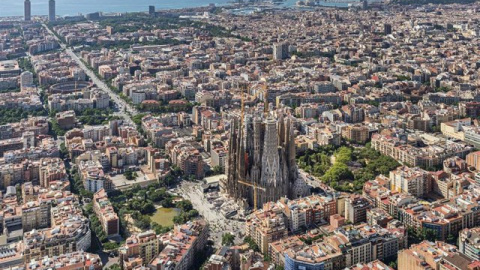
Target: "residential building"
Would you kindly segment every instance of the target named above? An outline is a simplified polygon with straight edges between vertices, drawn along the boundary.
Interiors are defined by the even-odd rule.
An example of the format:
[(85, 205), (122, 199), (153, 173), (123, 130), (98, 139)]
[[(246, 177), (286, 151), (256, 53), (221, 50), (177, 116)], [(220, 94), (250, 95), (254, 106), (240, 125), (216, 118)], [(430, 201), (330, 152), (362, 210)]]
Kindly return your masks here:
[(478, 227), (469, 229), (468, 228), (461, 231), (459, 237), (459, 251), (464, 254), (472, 260), (480, 260), (480, 228)]
[(466, 157), (466, 161), (468, 165), (468, 166), (475, 168), (475, 170), (480, 171), (480, 151), (476, 151), (476, 152), (469, 153)]
[(42, 258), (38, 260), (33, 260), (25, 264), (25, 270), (48, 270), (52, 269), (73, 270), (99, 270), (103, 269), (102, 262), (99, 255), (85, 252), (83, 251), (76, 251), (71, 253), (61, 254), (57, 256), (47, 256)]
[(363, 143), (367, 142), (370, 138), (370, 135), (369, 128), (363, 125), (349, 125), (343, 128), (342, 129), (342, 137), (348, 140), (349, 141), (356, 143)]
[(283, 213), (283, 209), (273, 202), (263, 204), (263, 208), (254, 212), (246, 222), (246, 235), (251, 237), (259, 247), (262, 253), (267, 253), (269, 244), (287, 236), (288, 232), (287, 222)]
[(374, 261), (366, 263), (360, 263), (356, 265), (349, 268), (347, 269), (350, 270), (393, 270), (395, 269), (387, 265), (381, 261), (377, 260)]
[(371, 208), (372, 207), (369, 201), (365, 198), (361, 196), (357, 195), (350, 195), (345, 201), (345, 219), (355, 224), (368, 221), (367, 220), (367, 210)]
[(146, 265), (156, 257), (160, 252), (163, 247), (163, 244), (160, 240), (160, 235), (156, 235), (152, 230), (132, 235), (128, 238), (123, 246), (119, 248), (120, 254), (120, 261), (122, 265), (122, 270), (131, 270), (135, 267), (139, 265)]
[(33, 260), (39, 260), (46, 256), (52, 257), (81, 250), (87, 250), (91, 244), (91, 234), (89, 226), (89, 222), (87, 218), (83, 216), (82, 211), (78, 205), (66, 201), (51, 208), (51, 228), (38, 230), (34, 229), (24, 233), (23, 240), (25, 261), (29, 262)]
[(390, 172), (390, 188), (392, 192), (396, 192), (405, 193), (409, 194), (415, 197), (423, 197), (431, 191), (431, 179), (429, 174), (425, 171), (417, 167), (413, 168), (405, 166), (402, 166)]
[(286, 219), (289, 231), (298, 232), (299, 230), (321, 224), (327, 224), (329, 221), (331, 216), (337, 214), (337, 202), (331, 197), (325, 197), (318, 195), (314, 195), (306, 197), (292, 200), (286, 198), (282, 198), (278, 201), (277, 205), (281, 207)]
[(467, 270), (469, 268), (449, 268), (451, 267), (443, 268), (442, 265), (446, 258), (451, 258), (456, 257), (456, 261), (462, 260), (462, 255), (458, 253), (456, 248), (454, 245), (450, 245), (443, 242), (432, 242), (424, 241), (418, 244), (409, 246), (409, 249), (405, 249), (399, 252), (398, 257), (398, 270), (428, 270), (451, 269), (463, 269)]
[(175, 225), (173, 232), (168, 233), (161, 236), (160, 240), (163, 246), (163, 249), (148, 265), (150, 269), (155, 270), (171, 269), (186, 270), (192, 269), (196, 256), (206, 247), (208, 236), (208, 225), (204, 220), (198, 219), (199, 220), (190, 221), (182, 225)]
[(120, 229), (119, 218), (114, 210), (112, 205), (108, 198), (107, 192), (103, 188), (94, 194), (93, 199), (93, 209), (97, 216), (100, 221), (103, 230), (107, 236), (118, 235), (120, 234)]

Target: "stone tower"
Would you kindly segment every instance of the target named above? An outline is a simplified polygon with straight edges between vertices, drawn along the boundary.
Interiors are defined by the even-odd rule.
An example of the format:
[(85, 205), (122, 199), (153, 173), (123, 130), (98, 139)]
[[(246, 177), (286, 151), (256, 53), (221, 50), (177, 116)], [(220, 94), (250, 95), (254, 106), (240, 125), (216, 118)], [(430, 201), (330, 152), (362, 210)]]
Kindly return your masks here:
[(242, 121), (237, 117), (232, 121), (230, 134), (228, 163), (227, 168), (227, 178), (224, 191), (233, 198), (253, 207), (254, 195), (253, 188), (237, 182), (242, 181), (257, 185), (262, 188), (257, 190), (257, 206), (261, 207), (264, 203), (277, 200), (283, 197), (294, 198), (305, 195), (307, 191), (304, 184), (297, 182), (298, 176), (295, 158), (295, 147), (293, 118), (280, 112), (276, 115), (246, 115)]

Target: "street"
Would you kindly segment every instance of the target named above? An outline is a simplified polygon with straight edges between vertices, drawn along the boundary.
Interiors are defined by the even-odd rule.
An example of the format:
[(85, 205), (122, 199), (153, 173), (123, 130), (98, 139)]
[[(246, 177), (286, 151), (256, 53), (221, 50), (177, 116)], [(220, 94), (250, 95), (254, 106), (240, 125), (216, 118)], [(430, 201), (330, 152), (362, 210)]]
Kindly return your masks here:
[[(116, 104), (117, 110), (113, 115), (122, 117), (126, 123), (130, 125), (135, 126), (135, 125), (130, 116), (138, 114), (138, 111), (122, 99), (105, 84), (101, 79), (96, 76), (94, 72), (89, 69), (72, 50), (67, 47), (44, 23), (43, 27), (57, 40), (61, 47), (78, 65), (92, 81), (98, 87), (110, 96), (110, 99)], [(115, 264), (118, 264), (119, 260), (118, 256), (113, 257), (109, 257), (109, 254), (104, 252), (103, 250), (97, 251), (97, 252), (101, 258), (104, 268), (107, 268)], [(99, 246), (98, 238), (96, 236), (94, 241), (97, 241)]]
[(114, 115), (122, 117), (129, 124), (134, 125), (130, 115), (135, 115), (139, 113), (134, 107), (130, 106), (127, 102), (122, 99), (114, 92), (99, 78), (95, 74), (95, 73), (86, 66), (84, 64), (78, 56), (69, 48), (43, 23), (44, 28), (55, 38), (60, 45), (65, 51), (78, 65), (92, 81), (98, 87), (110, 96), (110, 98), (118, 107), (118, 111)]
[(217, 248), (221, 247), (222, 235), (228, 232), (232, 233), (235, 237), (235, 244), (240, 244), (243, 242), (244, 230), (244, 223), (234, 220), (227, 219), (220, 213), (215, 210), (210, 209), (211, 205), (204, 197), (201, 188), (201, 183), (193, 182), (183, 181), (177, 189), (178, 193), (184, 198), (190, 200), (193, 206), (210, 224), (210, 237), (214, 242)]
[(304, 179), (307, 185), (313, 188), (317, 188), (321, 189), (326, 192), (334, 192), (334, 190), (330, 187), (329, 186), (322, 183), (322, 181), (313, 175), (310, 174), (301, 169), (299, 169), (298, 172), (299, 172), (299, 176)]

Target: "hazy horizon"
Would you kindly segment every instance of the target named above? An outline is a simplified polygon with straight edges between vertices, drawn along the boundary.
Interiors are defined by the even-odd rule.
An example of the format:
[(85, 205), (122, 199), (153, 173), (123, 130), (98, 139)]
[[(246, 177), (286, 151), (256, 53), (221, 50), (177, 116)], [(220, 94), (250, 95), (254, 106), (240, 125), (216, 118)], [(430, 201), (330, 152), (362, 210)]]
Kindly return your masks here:
[[(84, 0), (80, 1), (76, 0), (56, 0), (56, 14), (59, 16), (65, 16), (91, 13), (99, 11), (104, 12), (135, 12), (148, 11), (148, 6), (153, 5), (158, 9), (171, 9), (206, 6), (211, 3), (222, 5), (228, 4), (232, 0), (177, 0), (173, 1), (169, 0), (100, 0)], [(24, 16), (24, 0), (16, 0), (2, 6), (0, 10), (0, 17), (19, 16)], [(48, 15), (48, 0), (31, 0), (32, 11), (32, 15)]]

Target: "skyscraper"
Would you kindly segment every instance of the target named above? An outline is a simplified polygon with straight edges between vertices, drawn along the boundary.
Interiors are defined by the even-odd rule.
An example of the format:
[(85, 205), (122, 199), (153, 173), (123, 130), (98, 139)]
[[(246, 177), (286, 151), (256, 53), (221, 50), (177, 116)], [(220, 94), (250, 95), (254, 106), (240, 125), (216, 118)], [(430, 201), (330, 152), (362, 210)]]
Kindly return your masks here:
[(49, 21), (55, 21), (56, 19), (55, 0), (49, 0)]
[(155, 6), (151, 6), (153, 5), (149, 6), (149, 15), (154, 16), (155, 14)]
[(30, 0), (25, 0), (24, 3), (24, 20), (26, 21), (30, 21), (31, 19), (31, 4)]
[(282, 60), (287, 58), (288, 56), (288, 44), (284, 43), (275, 43), (273, 46), (273, 59), (276, 60)]
[[(283, 197), (294, 198), (304, 196), (308, 190), (303, 180), (298, 177), (298, 171), (295, 159), (294, 120), (291, 116), (284, 116), (283, 111), (276, 114), (258, 116), (260, 115), (246, 114), (242, 122), (238, 118), (232, 121), (229, 148), (227, 172), (227, 178), (225, 186), (225, 192), (236, 200), (254, 207), (254, 197), (256, 194), (257, 207), (261, 207), (265, 202), (275, 201)], [(249, 182), (252, 186), (243, 184)], [(256, 186), (256, 192), (253, 191)]]
[(384, 24), (384, 34), (387, 35), (392, 34), (392, 25), (390, 24)]

